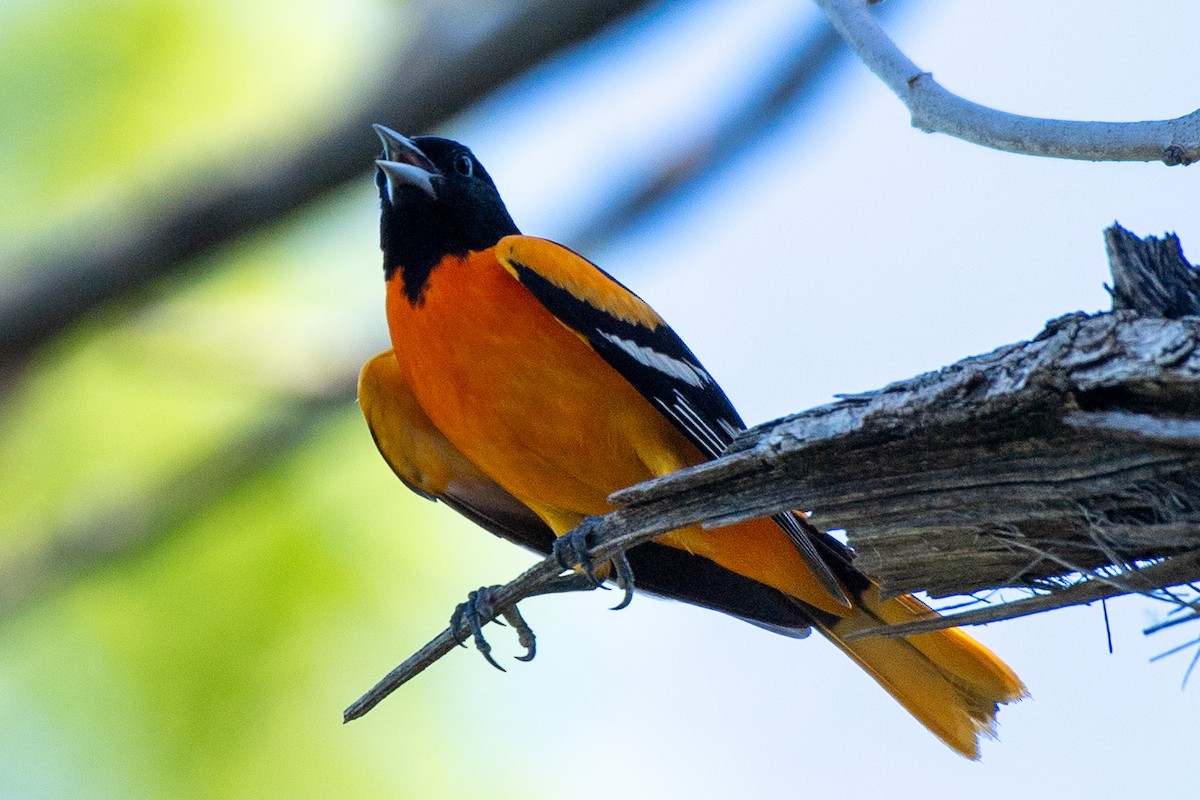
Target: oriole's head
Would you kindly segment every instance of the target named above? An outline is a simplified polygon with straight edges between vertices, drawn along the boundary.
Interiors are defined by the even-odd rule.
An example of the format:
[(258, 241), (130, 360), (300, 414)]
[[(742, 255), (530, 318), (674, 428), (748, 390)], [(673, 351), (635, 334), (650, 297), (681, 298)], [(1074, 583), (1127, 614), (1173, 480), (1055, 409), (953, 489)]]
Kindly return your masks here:
[(409, 298), (417, 300), (429, 274), (439, 261), (447, 255), (463, 256), (470, 252), (493, 246), (501, 237), (519, 232), (488, 173), (467, 147), (455, 141), (431, 136), (409, 139), (381, 125), (374, 125), (383, 145), (383, 157), (377, 161), (376, 181), (381, 197), (381, 247), (383, 251), (385, 276), (390, 280), (399, 269)]

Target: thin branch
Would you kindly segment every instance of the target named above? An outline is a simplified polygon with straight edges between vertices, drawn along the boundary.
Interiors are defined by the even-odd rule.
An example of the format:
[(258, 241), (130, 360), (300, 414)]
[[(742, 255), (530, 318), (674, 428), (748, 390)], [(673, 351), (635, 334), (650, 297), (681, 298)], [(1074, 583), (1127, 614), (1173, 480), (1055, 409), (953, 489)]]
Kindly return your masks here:
[[(600, 519), (590, 532), (597, 543), (588, 553), (595, 563), (603, 563), (634, 547), (668, 531), (692, 525), (704, 518), (705, 510), (701, 508), (687, 508), (669, 500), (614, 511)], [(471, 635), (467, 621), (460, 621), (457, 631), (448, 627), (413, 655), (391, 671), (373, 687), (344, 711), (344, 721), (348, 722), (365, 714), (386, 697), (453, 650), (457, 644)], [(491, 596), (493, 614), (481, 616), (479, 622), (486, 623), (512, 609), (521, 601), (547, 592), (564, 570), (555, 556), (548, 556), (513, 580), (495, 590)]]
[(1119, 577), (1102, 580), (1084, 580), (1060, 590), (1029, 598), (991, 605), (958, 613), (911, 622), (884, 626), (856, 632), (848, 635), (848, 640), (876, 636), (903, 637), (947, 628), (978, 625), (1016, 618), (1068, 606), (1084, 604), (1133, 593), (1146, 593), (1152, 587), (1185, 583), (1200, 576), (1200, 553), (1193, 553), (1127, 572)]
[(1166, 621), (1149, 626), (1143, 630), (1143, 634), (1148, 635), (1182, 624), (1188, 623), (1200, 619), (1200, 611), (1194, 611), (1191, 613), (1182, 615)]
[[(385, 698), (439, 660), (469, 638), (472, 633), (466, 620), (460, 622), (457, 630), (449, 626), (414, 654), (392, 670), (343, 712), (343, 722), (349, 722), (366, 714)], [(495, 590), (493, 597), (493, 614), (480, 614), (479, 621), (482, 625), (494, 621), (506, 609), (515, 607), (518, 603), (538, 594), (538, 589), (547, 585), (562, 572), (562, 568), (553, 557), (543, 560), (513, 580)]]
[(1190, 164), (1200, 159), (1200, 110), (1172, 120), (1125, 122), (1072, 121), (1029, 117), (1003, 112), (968, 101), (946, 90), (932, 78), (932, 74), (917, 67), (890, 39), (867, 10), (866, 0), (816, 0), (849, 45), (870, 69), (905, 103), (911, 113), (913, 126), (927, 132), (941, 132), (986, 147), (1021, 154), (1096, 161), (1161, 161), (1169, 166)]

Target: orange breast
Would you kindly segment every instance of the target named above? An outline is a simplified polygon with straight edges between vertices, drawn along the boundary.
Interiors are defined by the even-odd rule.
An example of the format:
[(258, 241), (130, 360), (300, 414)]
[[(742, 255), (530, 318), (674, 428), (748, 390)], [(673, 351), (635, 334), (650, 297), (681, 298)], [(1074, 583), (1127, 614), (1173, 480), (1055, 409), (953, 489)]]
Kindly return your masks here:
[[(387, 288), (387, 315), (397, 361), (419, 402), (435, 425), (479, 468), (534, 511), (561, 536), (587, 516), (611, 511), (607, 496), (621, 488), (704, 461), (704, 456), (619, 374), (580, 338), (552, 315), (486, 251), (444, 260), (432, 273), (421, 303), (413, 306), (403, 292), (398, 271)], [(667, 534), (660, 541), (707, 557), (731, 569), (836, 613), (844, 611), (818, 586), (785, 534), (767, 519), (713, 531), (692, 528)]]
[(435, 269), (420, 305), (412, 306), (398, 285), (388, 286), (388, 319), (397, 358), (420, 403), (441, 431), (487, 474), (537, 511), (560, 516), (569, 529), (583, 516), (608, 511), (607, 495), (627, 485), (698, 462), (701, 454), (576, 334), (557, 321), (487, 251), (459, 259), (448, 259)]

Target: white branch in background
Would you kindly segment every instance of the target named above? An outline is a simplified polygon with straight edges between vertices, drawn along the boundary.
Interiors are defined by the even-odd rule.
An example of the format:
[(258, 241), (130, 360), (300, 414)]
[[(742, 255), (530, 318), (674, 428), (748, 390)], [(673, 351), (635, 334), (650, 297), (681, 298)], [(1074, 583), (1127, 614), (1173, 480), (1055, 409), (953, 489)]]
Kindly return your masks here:
[(1128, 122), (1072, 121), (1029, 117), (1002, 112), (968, 101), (946, 90), (932, 78), (932, 74), (921, 70), (892, 42), (867, 9), (868, 0), (815, 0), (853, 51), (909, 108), (913, 126), (927, 132), (940, 132), (990, 148), (1029, 155), (1096, 161), (1161, 161), (1169, 166), (1186, 165), (1200, 160), (1200, 110), (1172, 120)]

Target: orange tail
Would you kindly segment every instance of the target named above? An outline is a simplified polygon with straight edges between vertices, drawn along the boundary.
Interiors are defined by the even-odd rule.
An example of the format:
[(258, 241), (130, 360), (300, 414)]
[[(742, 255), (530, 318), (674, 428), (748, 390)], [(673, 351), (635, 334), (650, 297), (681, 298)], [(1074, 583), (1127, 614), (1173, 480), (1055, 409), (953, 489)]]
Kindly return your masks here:
[(968, 758), (979, 759), (978, 735), (994, 736), (998, 706), (1027, 696), (1026, 688), (1013, 671), (991, 652), (959, 629), (949, 629), (902, 638), (873, 637), (846, 641), (845, 635), (884, 623), (894, 624), (928, 617), (936, 613), (911, 595), (880, 601), (877, 588), (871, 587), (862, 596), (859, 610), (829, 627), (820, 626), (821, 632), (862, 667), (926, 727), (950, 747)]

